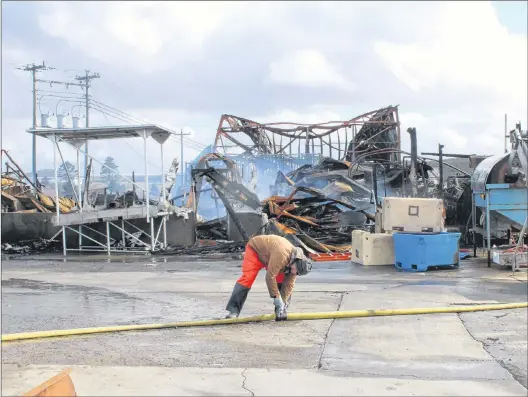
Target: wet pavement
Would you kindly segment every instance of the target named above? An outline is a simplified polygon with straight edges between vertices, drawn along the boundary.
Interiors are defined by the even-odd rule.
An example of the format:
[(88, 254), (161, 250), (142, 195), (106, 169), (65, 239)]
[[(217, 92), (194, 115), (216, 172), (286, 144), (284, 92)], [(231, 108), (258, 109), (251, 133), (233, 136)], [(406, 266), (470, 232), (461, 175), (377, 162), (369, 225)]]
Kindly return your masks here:
[[(527, 310), (519, 309), (492, 312), (310, 321), (277, 323), (273, 322), (215, 327), (120, 333), (2, 344), (3, 395), (24, 392), (25, 382), (38, 382), (46, 374), (72, 365), (85, 395), (105, 395), (103, 391), (90, 388), (89, 376), (102, 376), (102, 372), (115, 371), (115, 379), (106, 384), (107, 395), (132, 395), (129, 389), (115, 386), (133, 380), (134, 368), (144, 368), (146, 372), (194, 376), (204, 373), (226, 377), (225, 393), (212, 385), (189, 389), (154, 387), (153, 393), (158, 395), (277, 394), (258, 369), (289, 371), (299, 379), (319, 377), (321, 383), (348, 385), (346, 390), (325, 388), (327, 395), (350, 395), (350, 389), (364, 395), (451, 394), (452, 389), (465, 396), (486, 390), (493, 395), (526, 395), (527, 375)], [(2, 334), (17, 332), (140, 323), (160, 323), (217, 318), (224, 316), (224, 307), (240, 271), (240, 259), (221, 258), (204, 260), (140, 256), (129, 258), (118, 257), (110, 261), (101, 256), (81, 256), (64, 261), (61, 257), (41, 256), (2, 261)], [(316, 263), (311, 274), (297, 280), (291, 312), (315, 312), (340, 310), (450, 306), (455, 304), (523, 302), (527, 300), (528, 290), (525, 274), (487, 267), (483, 261), (464, 260), (460, 269), (407, 274), (390, 267), (363, 267), (346, 262)], [(250, 294), (242, 316), (271, 313), (273, 309), (261, 272)], [(236, 393), (229, 385), (233, 376), (242, 379)], [(147, 390), (138, 383), (135, 394), (140, 395)], [(309, 394), (319, 389), (297, 389), (289, 394), (304, 390)]]

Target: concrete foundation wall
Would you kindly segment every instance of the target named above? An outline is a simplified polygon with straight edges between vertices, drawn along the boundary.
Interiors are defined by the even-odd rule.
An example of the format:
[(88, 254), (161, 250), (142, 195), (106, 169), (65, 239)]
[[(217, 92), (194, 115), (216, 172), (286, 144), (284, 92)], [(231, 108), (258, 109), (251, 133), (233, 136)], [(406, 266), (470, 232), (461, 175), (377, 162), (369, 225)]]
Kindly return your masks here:
[[(62, 229), (54, 225), (52, 219), (55, 213), (1, 213), (1, 232), (2, 242), (15, 243), (25, 240), (41, 239), (49, 239)], [(196, 234), (195, 223), (193, 213), (187, 220), (174, 214), (169, 217), (167, 224), (167, 243), (170, 245), (187, 246), (191, 245), (195, 242)], [(78, 248), (79, 244), (79, 236), (76, 232), (66, 229), (67, 237), (67, 248)], [(84, 227), (82, 233), (102, 243), (106, 243), (106, 237)], [(150, 233), (150, 226), (145, 219), (136, 219), (129, 222), (139, 228)], [(117, 241), (122, 240), (122, 231), (110, 225), (110, 236)], [(106, 235), (106, 223), (100, 222), (88, 226)], [(83, 245), (97, 245), (87, 238), (83, 238)], [(125, 225), (125, 229), (130, 233), (137, 231), (129, 225)], [(155, 234), (161, 221), (155, 218)], [(163, 229), (157, 239), (163, 241)], [(142, 240), (150, 244), (149, 240), (143, 237)], [(120, 226), (121, 222), (117, 220), (115, 223)], [(79, 226), (71, 226), (77, 230)]]
[(22, 240), (45, 239), (49, 239), (55, 235), (60, 229), (60, 228), (54, 225), (51, 218), (56, 214), (52, 213), (24, 213), (8, 212), (1, 214), (1, 232), (2, 242), (15, 243)]

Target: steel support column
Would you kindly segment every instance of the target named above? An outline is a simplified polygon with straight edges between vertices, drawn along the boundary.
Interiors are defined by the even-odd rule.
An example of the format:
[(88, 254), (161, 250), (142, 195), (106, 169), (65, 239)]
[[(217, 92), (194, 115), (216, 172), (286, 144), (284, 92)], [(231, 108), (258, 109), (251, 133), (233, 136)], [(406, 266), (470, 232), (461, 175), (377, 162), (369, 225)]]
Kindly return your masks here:
[(148, 171), (147, 150), (147, 134), (146, 130), (143, 131), (144, 145), (144, 159), (145, 185), (146, 203), (147, 215), (146, 220), (148, 224), (150, 221), (150, 198), (148, 180)]

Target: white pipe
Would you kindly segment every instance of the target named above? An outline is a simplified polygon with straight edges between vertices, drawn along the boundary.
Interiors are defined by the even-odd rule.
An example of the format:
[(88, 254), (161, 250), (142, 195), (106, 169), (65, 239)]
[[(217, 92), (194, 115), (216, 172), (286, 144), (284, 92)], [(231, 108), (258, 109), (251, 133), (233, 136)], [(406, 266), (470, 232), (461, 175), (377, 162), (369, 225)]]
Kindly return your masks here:
[[(122, 231), (124, 233), (134, 239), (138, 241), (137, 242), (143, 245), (147, 248), (149, 247), (149, 244), (146, 243), (141, 240), (130, 233), (121, 228), (115, 224), (111, 222), (110, 221), (110, 225), (111, 225)], [(143, 230), (139, 229), (137, 230), (143, 232), (144, 232)]]
[[(83, 237), (88, 238), (86, 239), (90, 240), (99, 245), (105, 249), (106, 249), (105, 245), (94, 239), (87, 235), (83, 234)], [(66, 228), (76, 233), (78, 233), (78, 231), (68, 226), (66, 226)], [(73, 250), (72, 248), (71, 250)]]
[(154, 221), (152, 221), (151, 223), (150, 221), (151, 237), (151, 251), (154, 251), (155, 249), (156, 241), (154, 235)]
[(121, 220), (122, 234), (122, 239), (123, 249), (125, 252), (126, 248), (126, 242), (124, 230), (124, 221), (122, 218)]
[(144, 131), (144, 159), (145, 181), (146, 202), (146, 206), (147, 214), (146, 220), (148, 224), (150, 221), (150, 212), (149, 214), (150, 206), (149, 192), (148, 179), (148, 172), (147, 151), (147, 133), (145, 129)]
[(106, 224), (106, 228), (107, 246), (107, 251), (108, 255), (111, 255), (110, 248), (111, 243), (110, 242), (110, 230), (109, 223), (107, 220)]
[(78, 176), (77, 180), (78, 190), (78, 203), (80, 212), (82, 212), (82, 207), (81, 203), (82, 197), (81, 195), (82, 191), (81, 184), (80, 165), (80, 155), (78, 151), (77, 154), (77, 164)]
[[(160, 224), (158, 228), (154, 242), (154, 246), (156, 246), (158, 243), (158, 240), (162, 229), (164, 217), (165, 216), (161, 217), (160, 218)], [(159, 242), (160, 246), (161, 244), (161, 242)], [(153, 223), (154, 225), (154, 222)]]
[[(80, 159), (80, 154), (77, 150), (77, 157), (78, 183), (78, 200), (79, 212), (82, 212), (83, 206), (83, 200), (82, 193), (81, 180)], [(79, 248), (81, 251), (82, 243), (82, 235), (83, 234), (79, 233), (78, 240)], [(79, 232), (82, 232), (81, 231), (81, 227), (79, 224)]]
[(167, 247), (167, 231), (166, 226), (167, 220), (169, 217), (169, 215), (165, 215), (162, 219), (163, 225), (163, 230), (164, 246), (165, 250)]
[(166, 210), (166, 206), (167, 202), (166, 201), (165, 182), (164, 165), (164, 161), (163, 144), (160, 144), (161, 152), (161, 157), (162, 183), (162, 201), (164, 210)]
[(66, 231), (64, 226), (62, 227), (63, 241), (63, 256), (66, 256), (67, 254), (67, 248), (66, 235)]
[(57, 161), (56, 136), (57, 135), (53, 134), (53, 148), (54, 168), (55, 188), (56, 210), (57, 220), (57, 224), (59, 224), (60, 217), (59, 200), (59, 195), (58, 178)]

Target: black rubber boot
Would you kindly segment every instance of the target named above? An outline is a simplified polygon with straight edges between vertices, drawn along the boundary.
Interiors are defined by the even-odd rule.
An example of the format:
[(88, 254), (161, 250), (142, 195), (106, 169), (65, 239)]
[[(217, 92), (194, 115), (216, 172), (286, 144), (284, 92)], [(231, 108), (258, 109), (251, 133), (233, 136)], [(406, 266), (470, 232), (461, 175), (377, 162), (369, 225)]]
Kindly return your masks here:
[(240, 313), (247, 298), (250, 288), (245, 287), (238, 283), (236, 283), (233, 290), (231, 297), (226, 307), (226, 310), (229, 311), (229, 315), (226, 317), (229, 318), (237, 317)]

